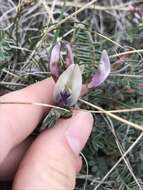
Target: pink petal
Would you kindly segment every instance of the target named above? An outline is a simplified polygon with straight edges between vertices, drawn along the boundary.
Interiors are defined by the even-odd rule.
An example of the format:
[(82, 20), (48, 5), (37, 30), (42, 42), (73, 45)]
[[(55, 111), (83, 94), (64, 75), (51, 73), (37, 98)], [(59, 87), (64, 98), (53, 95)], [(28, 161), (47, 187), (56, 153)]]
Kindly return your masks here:
[(95, 88), (105, 81), (109, 75), (111, 71), (111, 66), (107, 51), (105, 50), (103, 50), (101, 56), (100, 63), (97, 69), (97, 71), (93, 77), (92, 78), (88, 85), (88, 88)]
[(61, 73), (60, 62), (60, 50), (61, 46), (60, 44), (56, 44), (53, 48), (51, 52), (50, 63), (50, 71), (52, 76), (55, 81), (57, 81), (57, 80), (59, 77)]
[(68, 44), (66, 44), (67, 51), (67, 55), (66, 58), (65, 63), (67, 67), (72, 64), (74, 64), (74, 58), (71, 46)]

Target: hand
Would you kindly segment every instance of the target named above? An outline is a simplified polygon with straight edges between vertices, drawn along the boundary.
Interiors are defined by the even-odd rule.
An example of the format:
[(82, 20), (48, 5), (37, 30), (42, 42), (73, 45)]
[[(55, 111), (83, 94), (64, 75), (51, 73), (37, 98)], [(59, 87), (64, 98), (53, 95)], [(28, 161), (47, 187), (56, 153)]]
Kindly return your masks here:
[[(28, 137), (36, 127), (42, 118), (48, 113), (48, 109), (44, 107), (28, 105), (0, 105), (0, 180), (11, 179), (15, 176), (13, 186), (13, 190), (52, 190), (74, 190), (76, 174), (80, 170), (82, 163), (79, 154), (83, 148), (91, 132), (93, 120), (91, 114), (86, 112), (76, 111), (74, 112), (72, 117), (66, 120), (60, 119), (52, 129), (48, 129), (43, 132), (35, 139), (31, 137)], [(23, 89), (5, 95), (0, 98), (0, 100), (6, 101), (39, 102), (48, 104), (52, 104), (52, 96), (54, 85), (53, 79), (48, 79), (37, 83)]]

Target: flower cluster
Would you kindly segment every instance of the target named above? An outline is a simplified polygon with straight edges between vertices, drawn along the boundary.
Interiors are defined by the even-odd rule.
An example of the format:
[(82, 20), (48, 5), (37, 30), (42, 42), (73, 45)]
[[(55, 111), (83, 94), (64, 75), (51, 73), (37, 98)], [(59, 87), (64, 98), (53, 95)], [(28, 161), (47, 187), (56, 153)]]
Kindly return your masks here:
[(106, 50), (103, 50), (101, 54), (100, 62), (96, 72), (95, 73), (91, 78), (91, 79), (88, 83), (84, 84), (82, 84), (82, 73), (78, 64), (75, 64), (74, 61), (73, 53), (70, 45), (68, 43), (66, 46), (67, 52), (64, 64), (66, 69), (62, 73), (61, 63), (60, 65), (61, 50), (61, 46), (60, 44), (56, 44), (53, 48), (51, 52), (50, 63), (50, 71), (52, 76), (56, 83), (55, 85), (54, 94), (54, 100), (56, 104), (62, 107), (70, 107), (75, 105), (79, 98), (81, 94), (84, 95), (90, 91), (90, 90), (94, 89), (103, 83), (107, 78), (110, 73), (111, 69), (110, 61)]

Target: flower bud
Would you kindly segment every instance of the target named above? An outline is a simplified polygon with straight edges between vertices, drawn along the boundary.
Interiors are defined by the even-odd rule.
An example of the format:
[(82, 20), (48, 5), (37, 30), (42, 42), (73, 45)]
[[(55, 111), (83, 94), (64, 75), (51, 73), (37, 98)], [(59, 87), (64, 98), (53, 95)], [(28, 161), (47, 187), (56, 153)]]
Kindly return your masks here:
[(61, 73), (60, 62), (60, 50), (61, 46), (60, 44), (56, 44), (53, 48), (51, 52), (50, 63), (50, 71), (52, 76), (55, 81), (57, 81), (57, 80), (59, 77)]
[(68, 44), (66, 44), (67, 52), (67, 54), (65, 62), (67, 67), (72, 64), (74, 64), (74, 59), (73, 52), (70, 45)]
[(56, 83), (54, 91), (54, 99), (56, 104), (63, 107), (70, 107), (76, 104), (77, 101), (80, 95), (82, 86), (82, 75), (79, 66), (76, 64), (71, 64), (60, 76), (57, 82)]

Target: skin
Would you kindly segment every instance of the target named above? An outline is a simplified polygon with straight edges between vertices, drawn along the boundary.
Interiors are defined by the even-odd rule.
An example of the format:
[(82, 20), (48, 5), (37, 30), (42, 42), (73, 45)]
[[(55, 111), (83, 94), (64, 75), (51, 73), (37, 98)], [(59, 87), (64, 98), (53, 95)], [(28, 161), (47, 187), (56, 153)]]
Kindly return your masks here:
[[(90, 113), (78, 111), (74, 111), (72, 117), (66, 120), (62, 119), (59, 120), (52, 129), (48, 129), (41, 133), (36, 139), (29, 137), (29, 136), (44, 116), (48, 113), (49, 109), (41, 106), (19, 105), (1, 105), (0, 106), (0, 180), (13, 180), (13, 185), (12, 190), (33, 190), (37, 189), (46, 190), (73, 190), (75, 186), (76, 173), (79, 172), (82, 165), (81, 159), (79, 155), (86, 143), (92, 130), (93, 119)], [(52, 96), (53, 98), (54, 81), (50, 78), (49, 78), (20, 90), (10, 93), (0, 97), (0, 101), (14, 101), (39, 102), (49, 104), (53, 104)]]

